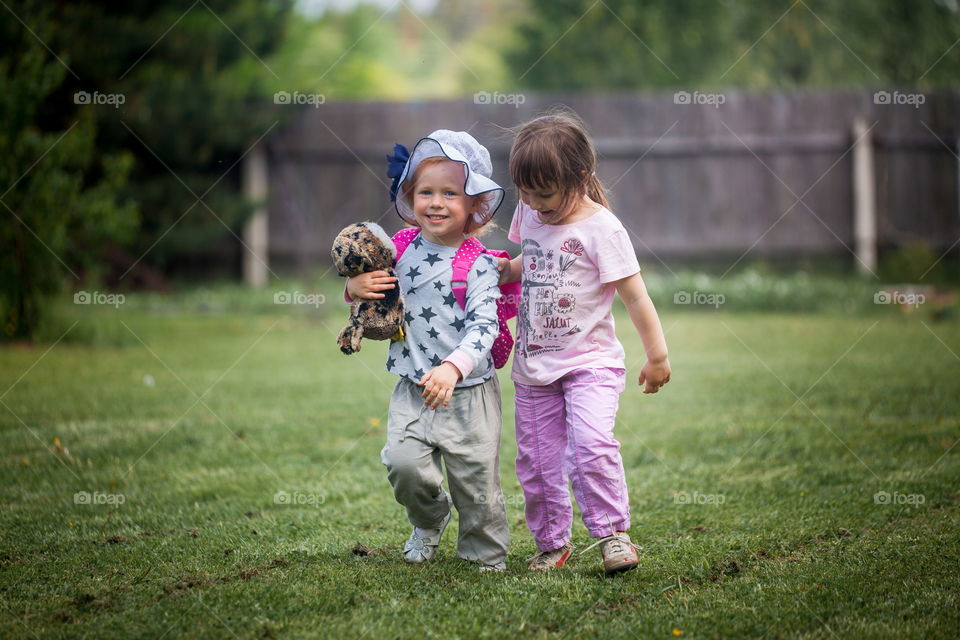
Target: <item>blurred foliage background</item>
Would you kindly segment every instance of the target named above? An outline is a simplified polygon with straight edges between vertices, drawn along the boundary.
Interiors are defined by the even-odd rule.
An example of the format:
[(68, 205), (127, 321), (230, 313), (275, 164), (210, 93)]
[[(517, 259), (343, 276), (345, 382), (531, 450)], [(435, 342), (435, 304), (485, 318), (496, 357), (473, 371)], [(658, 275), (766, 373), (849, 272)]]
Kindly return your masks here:
[[(25, 338), (35, 330), (43, 297), (79, 283), (98, 282), (129, 287), (162, 289), (171, 265), (185, 262), (239, 266), (239, 244), (222, 241), (237, 234), (253, 206), (240, 195), (239, 162), (250, 147), (290, 116), (272, 101), (275, 91), (319, 93), (327, 100), (413, 100), (462, 96), (476, 91), (668, 89), (678, 87), (955, 87), (960, 73), (960, 11), (955, 0), (525, 0), (384, 2), (261, 0), (99, 3), (22, 0), (3, 4), (0, 26), (0, 172), (4, 221), (0, 229), (0, 296), (3, 336)], [(114, 96), (114, 103), (82, 102), (77, 94)]]

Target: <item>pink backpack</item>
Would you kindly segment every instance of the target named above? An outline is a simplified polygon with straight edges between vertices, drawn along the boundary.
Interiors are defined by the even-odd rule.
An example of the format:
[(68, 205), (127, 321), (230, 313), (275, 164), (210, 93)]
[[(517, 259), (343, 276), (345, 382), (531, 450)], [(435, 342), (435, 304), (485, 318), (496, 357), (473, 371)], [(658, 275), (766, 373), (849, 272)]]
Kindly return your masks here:
[[(506, 321), (517, 315), (520, 290), (520, 283), (514, 282), (500, 285), (500, 296), (497, 300), (497, 310), (499, 333), (492, 346), (491, 352), (496, 369), (502, 368), (508, 361), (514, 342)], [(452, 261), (452, 274), (451, 283), (453, 295), (463, 310), (466, 306), (467, 280), (469, 272), (479, 255), (485, 253), (497, 258), (510, 258), (509, 252), (499, 250), (489, 250), (476, 238), (470, 237), (458, 249)], [(395, 261), (398, 262), (403, 253), (421, 231), (415, 228), (405, 228), (395, 234), (392, 238), (397, 250)]]

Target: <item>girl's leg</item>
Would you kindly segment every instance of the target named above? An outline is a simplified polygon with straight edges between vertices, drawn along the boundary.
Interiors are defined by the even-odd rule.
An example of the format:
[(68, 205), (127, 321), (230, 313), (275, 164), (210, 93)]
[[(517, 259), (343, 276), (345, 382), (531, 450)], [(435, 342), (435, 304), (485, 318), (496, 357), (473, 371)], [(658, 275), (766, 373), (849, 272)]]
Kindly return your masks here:
[(540, 551), (551, 551), (562, 547), (571, 539), (572, 509), (567, 484), (568, 479), (564, 463), (567, 440), (565, 407), (562, 387), (559, 383), (543, 386), (533, 386), (516, 383), (516, 434), (518, 450), (516, 461), (517, 475), (524, 492), (526, 520)]
[(605, 537), (628, 529), (630, 525), (629, 502), (619, 443), (613, 436), (619, 397), (625, 386), (625, 372), (621, 369), (602, 368), (578, 370), (562, 377), (569, 443), (568, 454), (573, 491), (591, 538)]
[(449, 497), (442, 487), (442, 476), (440, 452), (428, 439), (421, 422), (423, 402), (418, 387), (404, 378), (397, 383), (391, 398), (387, 430), (387, 442), (381, 453), (381, 460), (388, 470), (388, 475), (397, 502), (406, 507), (408, 517), (413, 526), (425, 529), (437, 529), (450, 509)]
[(457, 549), (459, 557), (488, 566), (503, 566), (506, 560), (509, 532), (499, 475), (499, 450), (502, 422), (499, 382), (495, 376), (482, 384), (455, 390), (449, 406), (438, 410), (433, 423), (433, 432), (442, 451), (452, 497), (459, 514), (459, 533)]

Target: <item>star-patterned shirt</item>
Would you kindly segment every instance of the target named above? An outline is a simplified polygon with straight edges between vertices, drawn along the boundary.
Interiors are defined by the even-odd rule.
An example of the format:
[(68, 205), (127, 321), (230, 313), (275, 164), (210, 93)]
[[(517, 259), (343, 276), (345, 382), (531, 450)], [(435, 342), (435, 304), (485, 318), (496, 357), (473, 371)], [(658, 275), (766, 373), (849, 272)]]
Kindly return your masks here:
[(426, 372), (446, 361), (452, 362), (465, 375), (457, 387), (471, 386), (488, 380), (495, 372), (490, 350), (498, 334), (496, 299), (500, 296), (496, 259), (486, 254), (478, 256), (468, 275), (466, 309), (460, 307), (451, 291), (452, 261), (457, 248), (435, 244), (418, 235), (405, 250), (395, 268), (405, 305), (404, 341), (391, 341), (386, 366), (387, 371), (418, 382)]

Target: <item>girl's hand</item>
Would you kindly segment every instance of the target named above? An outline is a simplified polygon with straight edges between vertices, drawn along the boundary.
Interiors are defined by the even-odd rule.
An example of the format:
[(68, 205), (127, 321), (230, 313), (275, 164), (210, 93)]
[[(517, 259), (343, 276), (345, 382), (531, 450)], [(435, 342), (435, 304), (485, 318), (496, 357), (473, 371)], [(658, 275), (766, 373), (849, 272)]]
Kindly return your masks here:
[(446, 408), (452, 395), (455, 385), (460, 381), (461, 375), (459, 370), (451, 363), (445, 362), (426, 373), (421, 379), (418, 384), (425, 387), (421, 395), (425, 400), (424, 404), (434, 410), (441, 406)]
[(665, 358), (661, 361), (657, 362), (647, 361), (643, 367), (640, 374), (638, 383), (641, 387), (646, 383), (643, 393), (655, 393), (670, 380), (671, 374), (671, 369), (668, 359)]
[(520, 280), (519, 269), (519, 256), (512, 259), (498, 258), (497, 268), (499, 272), (499, 279), (498, 284), (501, 285)]
[(347, 293), (351, 299), (380, 299), (385, 297), (385, 294), (378, 292), (393, 289), (398, 278), (389, 275), (387, 271), (381, 270), (362, 274), (347, 279)]

